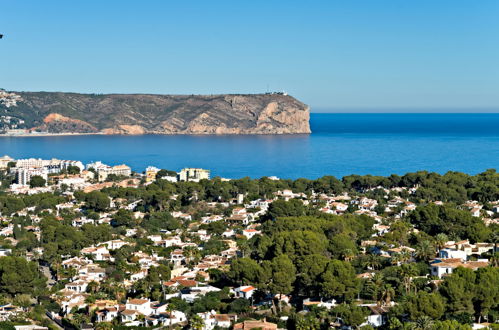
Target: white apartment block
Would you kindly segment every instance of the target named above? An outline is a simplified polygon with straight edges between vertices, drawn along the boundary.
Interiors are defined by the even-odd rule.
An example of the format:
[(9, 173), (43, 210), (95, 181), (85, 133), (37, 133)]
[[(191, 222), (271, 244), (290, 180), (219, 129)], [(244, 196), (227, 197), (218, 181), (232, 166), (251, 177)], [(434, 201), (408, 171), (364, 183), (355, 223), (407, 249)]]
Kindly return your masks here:
[(209, 180), (210, 178), (210, 171), (208, 170), (203, 169), (199, 168), (185, 168), (180, 171), (179, 176), (179, 181), (192, 181), (196, 182), (205, 179)]

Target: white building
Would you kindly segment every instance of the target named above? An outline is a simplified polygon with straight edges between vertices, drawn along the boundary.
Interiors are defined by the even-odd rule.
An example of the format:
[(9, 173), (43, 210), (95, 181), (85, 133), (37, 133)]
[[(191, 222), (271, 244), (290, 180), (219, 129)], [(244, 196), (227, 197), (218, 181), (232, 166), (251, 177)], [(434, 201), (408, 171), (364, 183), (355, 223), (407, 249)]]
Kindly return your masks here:
[(33, 176), (39, 176), (46, 180), (48, 179), (48, 172), (46, 169), (42, 168), (18, 168), (17, 171), (16, 175), (18, 184), (23, 185), (29, 185), (30, 181)]
[(0, 169), (5, 169), (7, 168), (9, 163), (14, 161), (15, 160), (7, 155), (4, 155), (4, 156), (0, 158)]
[(454, 258), (454, 259), (457, 258), (461, 260), (461, 261), (465, 261), (467, 260), (467, 256), (466, 252), (462, 250), (458, 250), (450, 249), (446, 248), (448, 249), (443, 249), (439, 251), (439, 258), (445, 259)]
[(199, 168), (185, 168), (180, 171), (179, 176), (179, 181), (192, 181), (196, 182), (205, 179), (209, 180), (210, 178), (210, 171), (208, 170), (203, 169)]
[(240, 286), (242, 287), (235, 288), (234, 291), (236, 297), (241, 298), (250, 299), (253, 295), (256, 290), (256, 288), (252, 286)]
[(459, 259), (441, 259), (443, 260), (438, 260), (434, 263), (431, 264), (431, 275), (441, 278), (446, 275), (452, 274), (453, 270), (459, 267), (469, 268), (475, 270), (483, 267), (487, 267), (489, 264), (487, 260), (481, 260), (475, 261), (463, 262)]

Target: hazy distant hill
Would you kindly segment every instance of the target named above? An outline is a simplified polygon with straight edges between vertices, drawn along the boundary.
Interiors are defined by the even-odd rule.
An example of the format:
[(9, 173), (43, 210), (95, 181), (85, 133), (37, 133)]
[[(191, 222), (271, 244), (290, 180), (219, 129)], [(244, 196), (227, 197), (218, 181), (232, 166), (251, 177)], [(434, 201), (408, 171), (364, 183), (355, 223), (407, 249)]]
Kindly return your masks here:
[[(37, 131), (44, 131), (54, 133), (95, 133), (100, 132), (108, 134), (279, 134), (310, 133), (309, 118), (309, 107), (291, 96), (278, 94), (212, 95), (208, 96), (194, 95), (109, 94), (104, 95), (52, 92), (3, 92), (0, 96), (0, 114), (4, 119), (7, 115), (13, 123), (22, 123), (16, 127), (24, 127)], [(4, 120), (3, 130), (17, 126), (7, 127)]]

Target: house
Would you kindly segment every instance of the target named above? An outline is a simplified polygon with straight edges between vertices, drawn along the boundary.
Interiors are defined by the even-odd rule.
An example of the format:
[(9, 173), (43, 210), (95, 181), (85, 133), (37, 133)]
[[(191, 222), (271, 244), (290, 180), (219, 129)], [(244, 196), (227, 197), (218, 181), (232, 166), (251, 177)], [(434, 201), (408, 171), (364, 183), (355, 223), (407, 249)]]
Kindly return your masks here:
[(205, 295), (210, 292), (216, 292), (221, 291), (221, 289), (208, 285), (198, 285), (196, 281), (189, 280), (191, 281), (188, 282), (192, 282), (197, 284), (196, 285), (192, 285), (180, 291), (180, 298), (190, 303), (199, 298)]
[(96, 322), (110, 322), (115, 319), (118, 315), (118, 306), (114, 306), (116, 307), (107, 307), (103, 309), (99, 310), (95, 312)]
[(87, 305), (85, 301), (89, 294), (83, 293), (78, 293), (74, 291), (70, 290), (63, 290), (58, 292), (58, 294), (53, 296), (54, 298), (61, 307), (63, 314), (69, 314), (73, 307), (81, 308), (85, 308)]
[(80, 279), (84, 279), (88, 281), (94, 281), (99, 282), (105, 278), (106, 276), (106, 272), (104, 268), (102, 268), (95, 264), (90, 264), (80, 268), (78, 271), (78, 276), (79, 274)]
[(473, 208), (470, 211), (473, 217), (479, 217), (480, 215), (480, 213), (481, 209), (477, 207)]
[(187, 317), (186, 317), (185, 313), (182, 312), (177, 310), (172, 310), (174, 311), (160, 313), (161, 321), (164, 325), (170, 326), (176, 324), (183, 323), (187, 321)]
[(446, 248), (439, 251), (439, 258), (444, 259), (459, 259), (462, 261), (466, 261), (468, 257), (465, 251)]
[(367, 318), (367, 323), (372, 326), (375, 327), (379, 327), (385, 325), (388, 320), (388, 313), (391, 308), (391, 306), (387, 306), (369, 305), (371, 306), (366, 306), (370, 309), (371, 313)]
[(326, 301), (321, 300), (323, 299), (317, 300), (313, 300), (309, 298), (303, 300), (303, 309), (309, 311), (312, 306), (323, 307), (329, 310), (335, 307), (336, 305), (336, 301), (335, 299), (331, 299)]
[(236, 297), (241, 298), (250, 299), (253, 295), (256, 290), (256, 288), (252, 286), (240, 286), (242, 287), (235, 288), (234, 291)]
[(120, 312), (121, 318), (121, 322), (125, 323), (129, 323), (135, 321), (140, 315), (144, 315), (139, 312), (135, 310), (132, 310), (126, 309)]
[(196, 314), (203, 320), (204, 325), (203, 330), (212, 330), (216, 328), (230, 328), (231, 324), (231, 319), (229, 315), (227, 314), (218, 314), (213, 310), (210, 311)]
[(11, 249), (4, 248), (0, 248), (0, 257), (8, 256), (11, 255), (12, 251)]
[(261, 235), (261, 231), (259, 231), (255, 229), (246, 229), (244, 230), (243, 231), (243, 236), (245, 236), (248, 240), (252, 238), (256, 235)]
[(82, 293), (86, 292), (87, 287), (89, 282), (81, 280), (79, 280), (72, 282), (68, 283), (65, 285), (65, 289), (69, 291), (73, 291), (77, 293)]
[(340, 202), (333, 202), (332, 204), (331, 202), (331, 207), (337, 211), (339, 213), (341, 213), (347, 211), (348, 207), (348, 205)]
[(91, 255), (95, 261), (112, 261), (113, 258), (111, 256), (109, 251), (106, 246), (99, 246), (97, 247), (93, 246), (89, 246), (91, 247), (84, 248), (81, 250), (81, 254), (84, 255)]
[(177, 249), (173, 251), (170, 256), (170, 262), (171, 262), (176, 266), (180, 266), (186, 259), (186, 257), (184, 255), (182, 250), (178, 249)]
[(148, 273), (148, 270), (146, 269), (142, 269), (137, 272), (130, 275), (130, 279), (131, 281), (135, 282), (146, 277)]
[(210, 215), (212, 216), (207, 216), (202, 218), (201, 221), (204, 224), (209, 224), (218, 221), (223, 220), (223, 217), (220, 215)]
[(156, 244), (163, 247), (180, 246), (181, 246), (182, 242), (181, 238), (178, 236), (172, 236), (174, 237), (170, 237), (163, 240), (158, 241)]
[(153, 313), (153, 310), (151, 305), (151, 301), (148, 299), (128, 299), (125, 306), (125, 310), (121, 311), (122, 322), (129, 322), (134, 321), (141, 315), (147, 316)]
[(125, 241), (121, 240), (109, 240), (111, 241), (104, 242), (100, 245), (104, 245), (108, 248), (107, 249), (112, 251), (115, 250), (119, 249), (124, 246), (130, 244)]
[(15, 306), (11, 304), (7, 304), (5, 305), (1, 305), (0, 308), (0, 321), (7, 321), (12, 317), (14, 317), (23, 312), (23, 310), (19, 307)]
[(431, 265), (431, 275), (441, 278), (446, 275), (452, 274), (454, 269), (460, 267), (469, 268), (475, 270), (479, 268), (486, 267), (489, 265), (488, 261), (486, 260), (471, 261), (465, 262), (461, 261), (461, 259), (457, 258), (455, 259), (438, 259), (433, 263)]
[(388, 251), (387, 251), (390, 256), (394, 256), (401, 253), (406, 252), (410, 254), (411, 256), (415, 251), (415, 249), (405, 246), (400, 246), (400, 247), (388, 249)]

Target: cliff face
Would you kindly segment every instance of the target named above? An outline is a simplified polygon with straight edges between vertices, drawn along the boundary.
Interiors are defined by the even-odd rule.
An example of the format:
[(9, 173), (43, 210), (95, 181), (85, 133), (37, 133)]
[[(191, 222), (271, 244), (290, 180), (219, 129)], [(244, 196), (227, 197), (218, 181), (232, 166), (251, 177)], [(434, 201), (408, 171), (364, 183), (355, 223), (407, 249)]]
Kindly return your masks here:
[(287, 134), (310, 133), (309, 118), (309, 107), (291, 96), (280, 94), (214, 95), (210, 96), (182, 95), (116, 94), (101, 95), (68, 93), (26, 92), (13, 92), (20, 97), (16, 105), (7, 108), (0, 103), (0, 115), (9, 115), (24, 121), (27, 127), (34, 130), (58, 133), (89, 133), (122, 134)]

